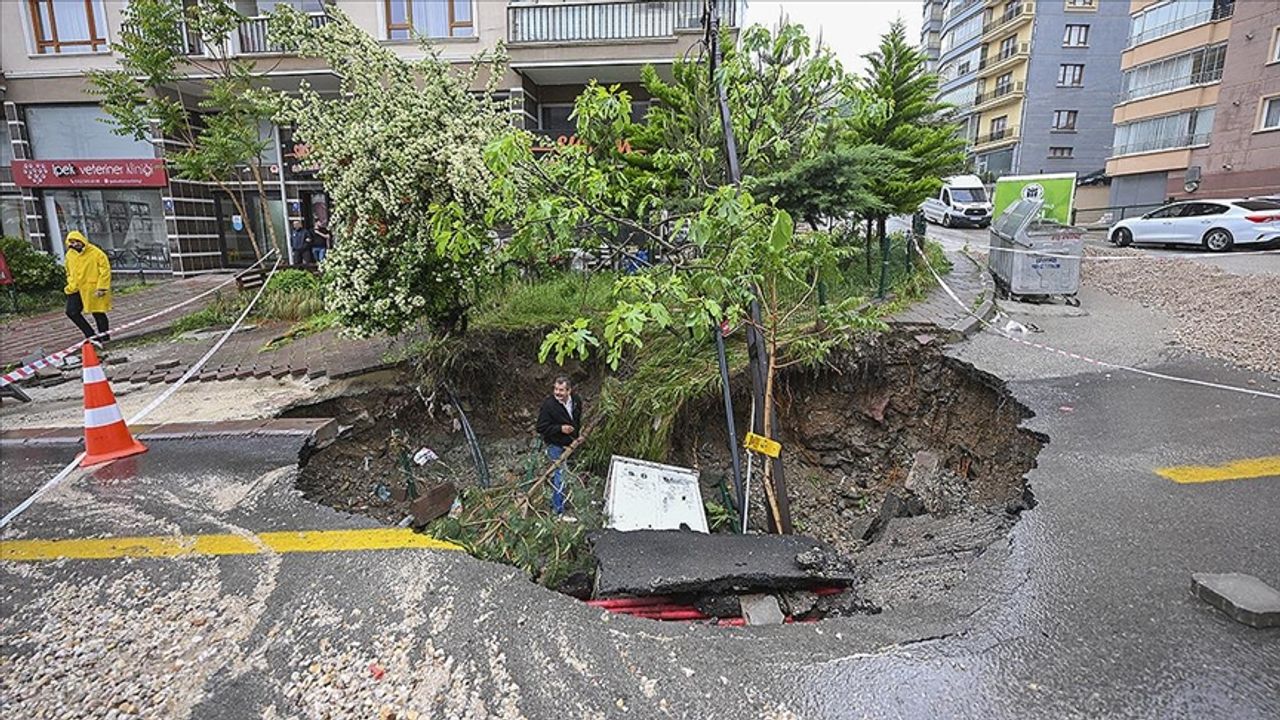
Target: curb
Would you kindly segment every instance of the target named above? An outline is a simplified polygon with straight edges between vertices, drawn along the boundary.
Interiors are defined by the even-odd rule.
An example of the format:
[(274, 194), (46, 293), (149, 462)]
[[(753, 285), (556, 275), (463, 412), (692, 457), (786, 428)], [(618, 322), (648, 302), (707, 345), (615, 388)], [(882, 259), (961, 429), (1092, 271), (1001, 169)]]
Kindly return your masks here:
[[(337, 437), (338, 428), (337, 421), (331, 418), (280, 419), (268, 418), (253, 420), (210, 422), (177, 422), (134, 426), (134, 433), (138, 440), (166, 440), (272, 436), (281, 437), (302, 437), (316, 445), (326, 445)], [(31, 446), (79, 446), (83, 441), (83, 429), (78, 427), (49, 427), (16, 429), (0, 431), (0, 446), (26, 445)]]
[(983, 287), (982, 292), (983, 301), (976, 310), (959, 323), (951, 327), (950, 331), (958, 335), (958, 340), (966, 339), (973, 336), (981, 329), (983, 321), (989, 320), (993, 316), (996, 309), (994, 284), (990, 275), (986, 268), (968, 254), (962, 251), (957, 251), (957, 253), (975, 266), (981, 273)]

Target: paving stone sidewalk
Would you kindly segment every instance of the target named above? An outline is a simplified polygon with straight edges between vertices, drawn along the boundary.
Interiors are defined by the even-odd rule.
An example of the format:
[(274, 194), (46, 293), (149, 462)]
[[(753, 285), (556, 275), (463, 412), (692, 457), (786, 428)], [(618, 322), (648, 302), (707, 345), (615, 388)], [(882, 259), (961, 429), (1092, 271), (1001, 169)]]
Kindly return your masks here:
[[(60, 309), (37, 315), (15, 318), (0, 325), (0, 367), (16, 364), (29, 355), (39, 352), (52, 353), (63, 349), (82, 339), (82, 335)], [(115, 308), (109, 315), (113, 327), (118, 327), (195, 296), (228, 280), (233, 275), (221, 273), (154, 282), (152, 287), (112, 299)], [(138, 327), (111, 336), (116, 341), (148, 332), (169, 327), (176, 319), (200, 309), (213, 300), (215, 294)], [(230, 284), (228, 292), (236, 292), (235, 284)]]
[(985, 318), (993, 306), (994, 294), (994, 284), (987, 269), (977, 261), (957, 251), (947, 251), (946, 255), (952, 266), (951, 272), (942, 278), (964, 304), (963, 308), (940, 286), (935, 287), (925, 299), (888, 318), (889, 322), (895, 324), (932, 324), (952, 334), (969, 335), (979, 324), (974, 314)]

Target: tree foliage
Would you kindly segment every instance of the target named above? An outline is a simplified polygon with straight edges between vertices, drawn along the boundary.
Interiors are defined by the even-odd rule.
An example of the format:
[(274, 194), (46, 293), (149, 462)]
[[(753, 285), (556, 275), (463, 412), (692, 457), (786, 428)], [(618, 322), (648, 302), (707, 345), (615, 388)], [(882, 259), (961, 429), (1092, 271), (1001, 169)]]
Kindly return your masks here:
[[(206, 0), (188, 5), (179, 0), (134, 0), (126, 6), (120, 40), (111, 47), (120, 59), (118, 67), (88, 71), (89, 84), (118, 133), (151, 143), (153, 122), (169, 144), (165, 156), (172, 173), (179, 178), (213, 184), (228, 195), (240, 215), (248, 216), (244, 180), (256, 188), (262, 214), (266, 218), (265, 187), (259, 160), (271, 142), (259, 133), (275, 112), (277, 94), (266, 86), (254, 62), (229, 55), (231, 36), (245, 20), (230, 0)], [(255, 251), (261, 253), (253, 223), (245, 224)], [(208, 55), (186, 53), (190, 43), (198, 40)], [(265, 223), (273, 245), (277, 244), (273, 223)]]
[(470, 91), (480, 72), (495, 80), (501, 76), (501, 58), (478, 60), (468, 73), (457, 73), (428, 47), (422, 60), (405, 60), (373, 39), (336, 8), (325, 26), (314, 28), (301, 13), (282, 8), (273, 19), (272, 37), (297, 48), (301, 56), (321, 58), (340, 71), (339, 93), (330, 98), (305, 85), (285, 102), (276, 120), (295, 125), (295, 136), (308, 147), (308, 161), (315, 163), (333, 204), (334, 225), (342, 241), (326, 256), (330, 305), (345, 326), (363, 334), (404, 332), (424, 319), (447, 330), (458, 326), (496, 265), (496, 245), (488, 232), (496, 199), (489, 188), (493, 179), (484, 159), (484, 150), (508, 129), (506, 107), (494, 99), (492, 86), (478, 96)]

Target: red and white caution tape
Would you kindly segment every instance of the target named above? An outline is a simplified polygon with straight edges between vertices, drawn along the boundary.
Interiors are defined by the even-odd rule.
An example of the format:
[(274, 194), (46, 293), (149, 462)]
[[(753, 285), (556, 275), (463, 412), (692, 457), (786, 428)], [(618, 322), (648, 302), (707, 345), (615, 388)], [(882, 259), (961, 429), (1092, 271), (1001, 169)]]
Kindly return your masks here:
[[(86, 340), (99, 338), (112, 332), (119, 333), (146, 323), (196, 302), (220, 290), (270, 258), (277, 251), (272, 249), (253, 265), (216, 286), (190, 298), (103, 333), (96, 334)], [(63, 359), (78, 352), (84, 341), (80, 341), (60, 351), (53, 353), (8, 373), (0, 376), (0, 387), (31, 377), (40, 369), (60, 364)]]
[(1280, 394), (1247, 388), (1177, 376), (1109, 362), (1017, 337), (994, 325), (975, 313), (963, 302), (930, 264), (926, 262), (926, 267), (951, 299), (968, 314), (979, 321), (985, 328), (1008, 340), (1045, 351), (1054, 353), (1086, 363), (1106, 368), (1184, 384), (1194, 385), (1270, 399), (1280, 400)]

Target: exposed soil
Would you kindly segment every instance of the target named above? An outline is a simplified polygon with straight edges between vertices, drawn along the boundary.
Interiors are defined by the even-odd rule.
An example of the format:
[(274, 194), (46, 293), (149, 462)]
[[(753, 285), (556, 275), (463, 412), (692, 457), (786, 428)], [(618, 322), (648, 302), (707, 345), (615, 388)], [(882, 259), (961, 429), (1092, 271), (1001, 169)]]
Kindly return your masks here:
[[(887, 604), (920, 592), (917, 582), (907, 592), (899, 582), (906, 571), (925, 577), (942, 593), (965, 572), (964, 563), (1007, 532), (1021, 511), (1034, 503), (1024, 478), (1048, 438), (1019, 426), (1032, 412), (1013, 399), (1001, 380), (942, 354), (943, 341), (921, 328), (900, 328), (833, 359), (824, 369), (789, 372), (780, 378), (779, 409), (787, 488), (796, 532), (824, 540), (861, 564), (894, 561), (894, 577), (868, 569), (868, 598)], [(385, 487), (403, 481), (405, 464), (390, 437), (398, 432), (410, 454), (423, 445), (438, 453), (442, 461), (430, 466), (429, 474), (450, 479), (462, 487), (478, 482), (468, 446), (443, 392), (424, 398), (410, 384), (291, 410), (289, 416), (332, 416), (351, 428), (334, 444), (315, 453), (305, 464), (297, 484), (307, 498), (343, 510), (366, 514), (392, 524), (407, 516), (407, 503), (388, 497)], [(541, 473), (548, 463), (538, 451), (533, 429), (535, 408), (561, 370), (535, 363), (537, 338), (507, 336), (483, 343), (488, 349), (454, 371), (457, 392), (485, 452), (493, 483), (516, 483)], [(662, 461), (699, 468), (706, 500), (720, 504), (731, 473), (721, 399), (709, 397), (684, 409), (675, 424), (672, 453)], [(579, 366), (570, 368), (590, 412), (599, 387), (599, 375)], [(751, 527), (762, 530), (765, 519), (758, 469), (751, 487)], [(746, 382), (737, 382), (743, 396), (735, 398), (739, 434), (748, 428)], [(914, 463), (936, 457), (937, 471), (907, 483)], [(912, 557), (932, 559), (907, 571)]]

